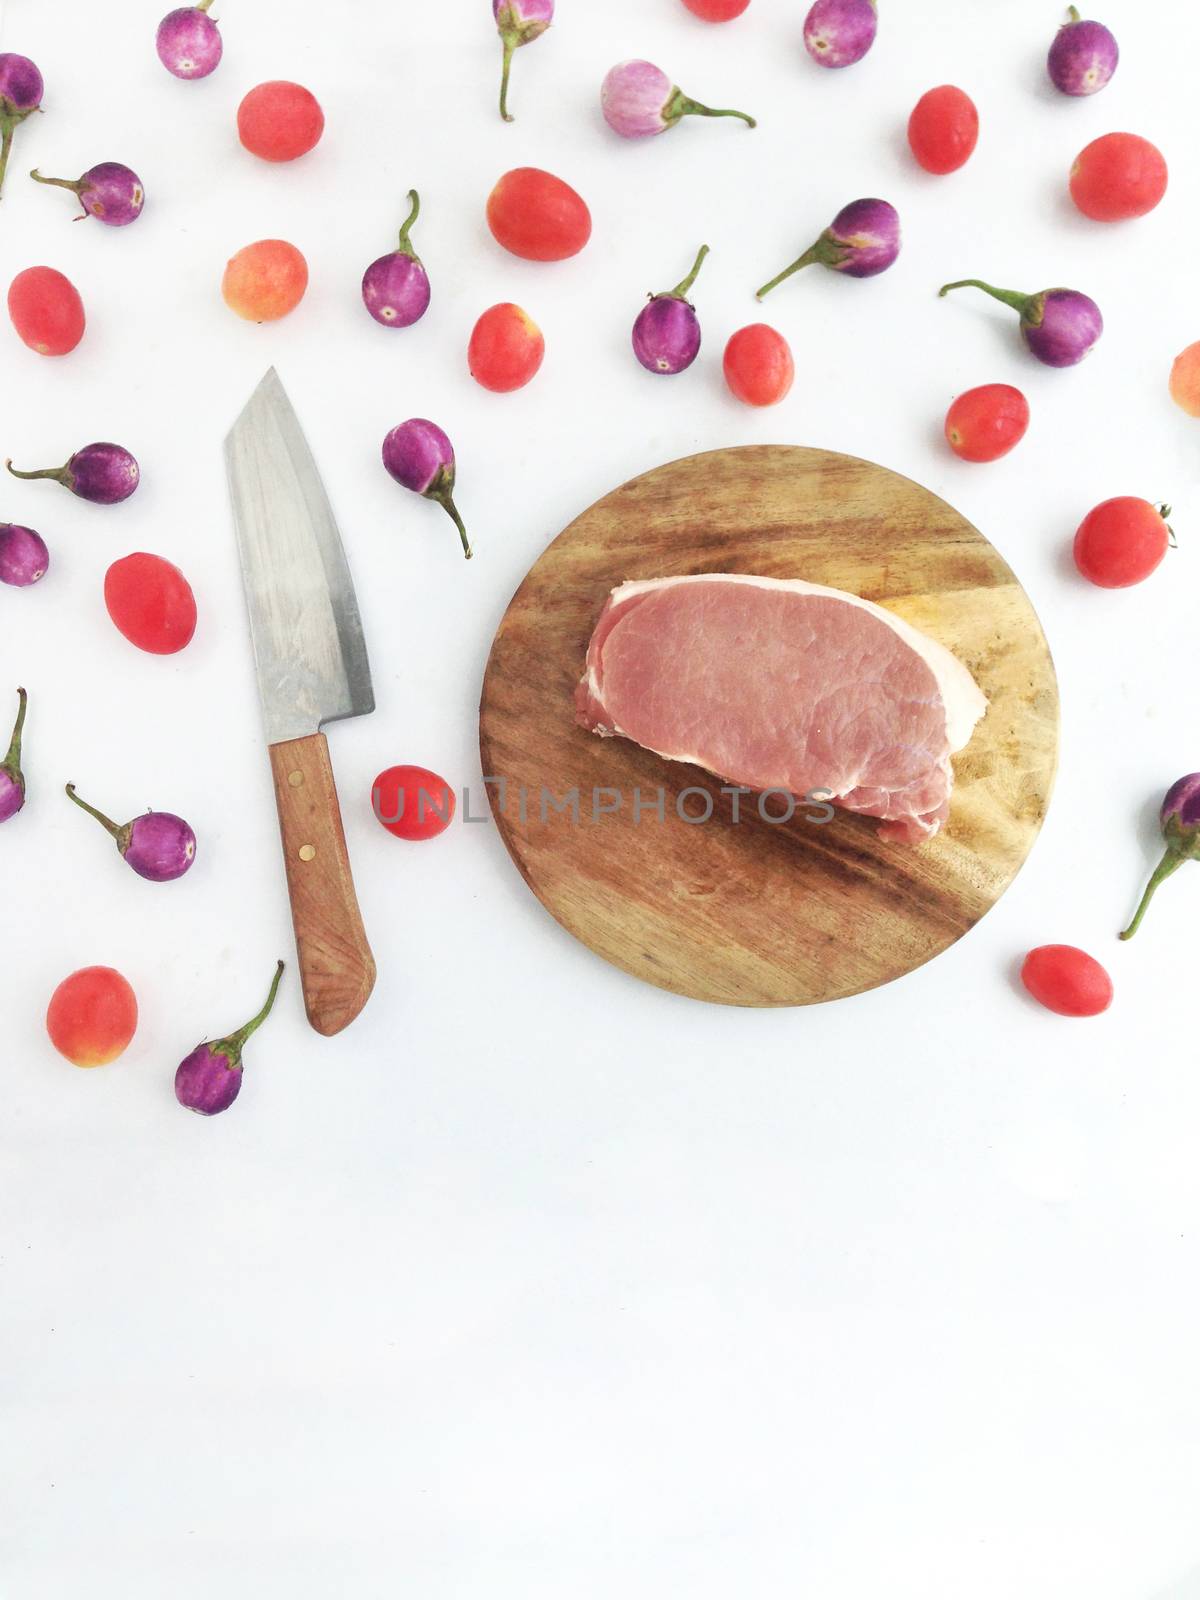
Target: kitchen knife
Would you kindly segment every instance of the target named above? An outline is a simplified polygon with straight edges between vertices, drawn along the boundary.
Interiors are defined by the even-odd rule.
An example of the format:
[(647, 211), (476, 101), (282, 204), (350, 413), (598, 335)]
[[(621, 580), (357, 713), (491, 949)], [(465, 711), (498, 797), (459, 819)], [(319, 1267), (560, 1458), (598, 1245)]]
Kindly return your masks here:
[(226, 439), (226, 458), (260, 695), (273, 775), (306, 1013), (313, 1028), (324, 1036), (339, 1033), (362, 1011), (374, 986), (376, 970), (358, 907), (326, 739), (321, 731), (325, 723), (372, 712), (374, 697), (358, 606), (339, 533), (314, 461), (277, 373), (268, 371)]

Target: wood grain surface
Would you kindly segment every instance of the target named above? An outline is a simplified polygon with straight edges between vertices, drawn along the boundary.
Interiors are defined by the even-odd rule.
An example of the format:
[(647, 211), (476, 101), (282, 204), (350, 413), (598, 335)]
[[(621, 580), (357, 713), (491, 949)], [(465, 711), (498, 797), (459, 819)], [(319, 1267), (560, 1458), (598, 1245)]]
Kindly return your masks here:
[(325, 735), (319, 734), (270, 746), (270, 754), (305, 1007), (311, 1026), (326, 1037), (340, 1032), (360, 1014), (373, 989), (377, 970), (362, 922), (348, 856), (338, 798)]
[[(532, 890), (563, 926), (605, 959), (652, 984), (700, 1000), (750, 1006), (804, 1005), (852, 995), (907, 974), (957, 941), (993, 905), (1021, 867), (1043, 822), (1056, 767), (1059, 711), (1055, 671), (1042, 629), (1026, 595), (994, 547), (950, 506), (910, 480), (867, 462), (818, 450), (766, 446), (718, 451), (678, 461), (628, 483), (589, 509), (549, 546), (517, 591), (499, 627), (484, 676), (480, 718), (482, 764), (492, 804), (505, 844)], [(969, 667), (989, 701), (988, 713), (954, 763), (956, 783), (949, 824), (934, 841), (915, 847), (880, 842), (871, 819), (842, 813), (822, 826), (805, 807), (786, 825), (762, 822), (754, 802), (743, 801), (737, 823), (719, 781), (698, 768), (666, 761), (623, 739), (601, 739), (574, 724), (573, 697), (590, 636), (609, 590), (624, 580), (725, 571), (805, 580), (837, 587), (882, 604), (951, 649)], [(711, 792), (715, 814), (703, 825), (683, 822), (675, 805), (689, 787)], [(560, 800), (578, 790), (580, 816), (541, 803), (543, 788)], [(596, 814), (595, 792), (616, 789), (623, 795), (622, 809)], [(695, 794), (684, 802), (699, 816), (707, 802)], [(665, 821), (650, 809), (665, 788)], [(640, 787), (645, 803), (637, 819), (632, 798)]]

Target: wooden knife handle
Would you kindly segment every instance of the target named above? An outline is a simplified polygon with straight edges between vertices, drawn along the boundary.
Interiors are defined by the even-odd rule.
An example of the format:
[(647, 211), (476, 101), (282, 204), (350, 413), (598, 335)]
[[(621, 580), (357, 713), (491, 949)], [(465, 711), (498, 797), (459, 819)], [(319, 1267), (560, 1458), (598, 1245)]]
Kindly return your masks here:
[(361, 919), (346, 845), (337, 793), (325, 736), (321, 733), (269, 747), (305, 1006), (311, 1026), (326, 1037), (342, 1031), (362, 1012), (375, 984), (376, 968)]

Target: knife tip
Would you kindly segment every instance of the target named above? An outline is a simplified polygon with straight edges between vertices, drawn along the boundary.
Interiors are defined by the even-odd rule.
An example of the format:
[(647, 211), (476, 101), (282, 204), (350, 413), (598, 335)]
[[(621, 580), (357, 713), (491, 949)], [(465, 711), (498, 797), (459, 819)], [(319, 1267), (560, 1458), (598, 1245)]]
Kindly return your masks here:
[(286, 398), (282, 383), (276, 368), (273, 364), (268, 369), (245, 404), (226, 436), (226, 449), (231, 448), (243, 425), (249, 421), (261, 402), (273, 400), (281, 396)]

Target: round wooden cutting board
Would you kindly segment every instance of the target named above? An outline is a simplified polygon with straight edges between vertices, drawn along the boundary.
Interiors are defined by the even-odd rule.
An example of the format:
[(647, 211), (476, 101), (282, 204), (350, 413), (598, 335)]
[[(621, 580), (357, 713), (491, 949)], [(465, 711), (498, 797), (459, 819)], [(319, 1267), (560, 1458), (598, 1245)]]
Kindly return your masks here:
[[(654, 985), (705, 1001), (752, 1006), (803, 1005), (847, 996), (898, 978), (945, 950), (988, 911), (1018, 872), (1042, 824), (1057, 763), (1058, 687), (1046, 640), (1028, 598), (997, 551), (950, 506), (909, 480), (856, 458), (794, 447), (749, 447), (694, 456), (654, 470), (608, 495), (570, 525), (533, 566), (502, 619), (485, 673), (481, 705), (481, 759), (493, 810), (506, 845), (533, 892), (563, 926), (605, 959)], [(573, 701), (589, 638), (609, 591), (623, 581), (708, 572), (803, 578), (876, 601), (947, 646), (969, 667), (989, 701), (989, 711), (957, 758), (949, 825), (921, 847), (882, 843), (871, 819), (842, 813), (822, 825), (808, 806), (786, 824), (762, 821), (755, 802), (742, 799), (737, 822), (719, 780), (695, 767), (664, 760), (622, 738), (600, 738), (575, 725)], [(703, 823), (681, 821), (675, 802), (684, 790), (706, 789), (714, 798), (713, 816)], [(683, 807), (700, 816), (708, 802), (692, 793)]]

